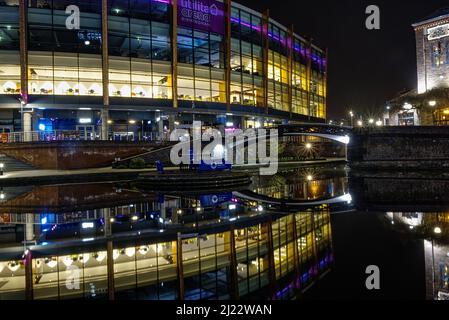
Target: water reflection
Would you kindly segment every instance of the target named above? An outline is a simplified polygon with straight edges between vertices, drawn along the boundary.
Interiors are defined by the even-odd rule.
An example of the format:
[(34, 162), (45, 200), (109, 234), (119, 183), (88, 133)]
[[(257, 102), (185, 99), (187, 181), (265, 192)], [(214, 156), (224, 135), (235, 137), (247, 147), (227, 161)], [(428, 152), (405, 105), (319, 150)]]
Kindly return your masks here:
[(387, 212), (384, 219), (392, 226), (390, 227), (406, 236), (423, 240), (426, 288), (426, 299), (449, 300), (449, 213), (435, 212), (430, 213), (416, 212)]
[[(380, 217), (383, 229), (393, 232), (403, 239), (414, 239), (422, 243), (422, 262), (425, 266), (427, 299), (443, 299), (449, 296), (449, 267), (449, 178), (423, 173), (369, 173), (349, 171), (344, 167), (323, 167), (287, 169), (272, 177), (254, 176), (250, 189), (209, 193), (170, 193), (139, 189), (132, 183), (100, 183), (96, 184), (2, 188), (0, 201), (0, 299), (76, 299), (80, 298), (153, 299), (288, 299), (299, 295), (329, 272), (339, 273), (334, 257), (334, 239), (340, 228), (334, 217), (350, 212), (359, 215), (369, 213)], [(75, 274), (80, 279), (79, 286), (73, 279)]]
[[(4, 197), (0, 204), (0, 218), (2, 234), (0, 240), (0, 299), (65, 299), (88, 298), (162, 299), (214, 299), (263, 298), (286, 299), (296, 295), (330, 269), (333, 262), (330, 206), (314, 204), (301, 209), (281, 207), (238, 197), (238, 193), (198, 194), (192, 192), (184, 194), (165, 194), (135, 189), (132, 185), (111, 183), (84, 185), (45, 186), (21, 188), (3, 188)], [(265, 186), (255, 181), (254, 188), (262, 192)], [(297, 182), (291, 180), (291, 188)]]

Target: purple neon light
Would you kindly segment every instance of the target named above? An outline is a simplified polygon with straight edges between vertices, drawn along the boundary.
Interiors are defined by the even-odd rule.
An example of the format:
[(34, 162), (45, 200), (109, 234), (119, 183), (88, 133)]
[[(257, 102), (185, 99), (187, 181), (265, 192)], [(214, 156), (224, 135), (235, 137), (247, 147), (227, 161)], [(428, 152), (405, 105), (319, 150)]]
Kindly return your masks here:
[[(316, 55), (309, 52), (305, 49), (297, 45), (294, 45), (293, 48), (294, 50), (303, 56), (306, 56), (316, 63), (326, 65), (326, 60), (320, 58)], [(230, 21), (239, 24), (256, 31), (258, 32), (262, 32), (262, 30), (261, 26), (254, 25), (250, 23), (234, 17), (231, 17)], [(286, 43), (286, 39), (273, 34), (274, 33), (268, 32), (268, 36), (276, 41), (283, 43), (285, 45)], [(153, 2), (161, 3), (166, 4), (171, 4), (171, 0), (150, 0)]]
[[(295, 47), (294, 45), (294, 50), (302, 55), (312, 59), (312, 61), (316, 62), (320, 64), (324, 61), (316, 55), (311, 53), (307, 52), (307, 50), (296, 45)], [(231, 17), (231, 22), (233, 22), (244, 26), (256, 31), (261, 32), (261, 27), (259, 26), (254, 25), (250, 23), (234, 17)], [(286, 42), (286, 39), (273, 34), (274, 33), (268, 32), (268, 36), (276, 41), (283, 43), (285, 46)]]
[(150, 1), (155, 2), (167, 4), (171, 4), (171, 1), (169, 0), (152, 0)]
[(243, 25), (244, 26), (250, 28), (259, 32), (261, 32), (261, 26), (254, 25), (248, 22), (242, 21), (242, 20), (237, 18), (231, 17), (231, 22), (232, 22)]

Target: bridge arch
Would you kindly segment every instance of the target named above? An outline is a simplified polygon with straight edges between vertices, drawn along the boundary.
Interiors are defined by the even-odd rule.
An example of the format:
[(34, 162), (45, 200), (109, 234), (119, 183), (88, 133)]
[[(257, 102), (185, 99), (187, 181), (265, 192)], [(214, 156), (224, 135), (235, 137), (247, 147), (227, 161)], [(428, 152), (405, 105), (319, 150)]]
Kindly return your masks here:
[(325, 124), (290, 124), (288, 125), (280, 125), (278, 128), (278, 132), (279, 136), (309, 136), (320, 137), (328, 139), (342, 143), (346, 145), (350, 144), (350, 138), (353, 130), (349, 127), (338, 126)]

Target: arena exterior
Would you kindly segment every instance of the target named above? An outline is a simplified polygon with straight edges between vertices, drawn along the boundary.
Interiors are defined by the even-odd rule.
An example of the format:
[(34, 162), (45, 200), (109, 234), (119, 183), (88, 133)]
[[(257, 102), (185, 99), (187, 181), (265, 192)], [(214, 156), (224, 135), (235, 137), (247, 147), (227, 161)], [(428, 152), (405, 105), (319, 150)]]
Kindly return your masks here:
[[(27, 141), (33, 136), (26, 133), (78, 131), (92, 138), (110, 139), (124, 136), (145, 137), (166, 133), (176, 127), (189, 126), (193, 120), (201, 120), (208, 126), (235, 128), (255, 128), (277, 124), (309, 122), (324, 123), (326, 118), (326, 93), (327, 57), (326, 52), (294, 32), (293, 27), (286, 27), (269, 18), (269, 10), (260, 13), (229, 0), (20, 0), (1, 0), (0, 6), (0, 133), (7, 134), (23, 133), (22, 140)], [(79, 26), (75, 25), (79, 8)]]

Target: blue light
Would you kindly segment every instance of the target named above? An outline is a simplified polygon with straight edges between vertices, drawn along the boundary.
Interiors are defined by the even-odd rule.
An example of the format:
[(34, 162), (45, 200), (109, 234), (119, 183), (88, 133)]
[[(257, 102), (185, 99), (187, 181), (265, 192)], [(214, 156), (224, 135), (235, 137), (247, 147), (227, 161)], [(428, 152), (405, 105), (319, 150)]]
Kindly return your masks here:
[(48, 220), (46, 216), (45, 216), (41, 218), (41, 224), (43, 225), (47, 224)]
[(46, 128), (45, 124), (41, 124), (43, 123), (39, 124), (39, 130), (41, 131), (45, 131), (46, 129)]

